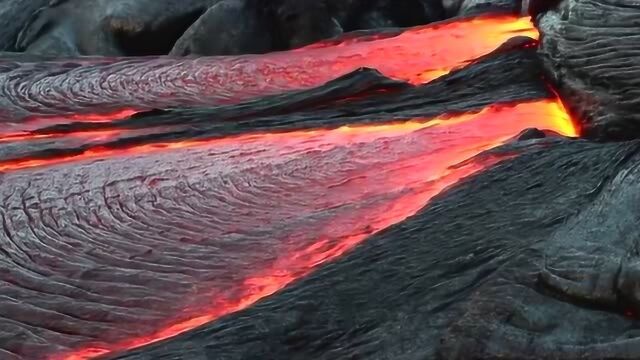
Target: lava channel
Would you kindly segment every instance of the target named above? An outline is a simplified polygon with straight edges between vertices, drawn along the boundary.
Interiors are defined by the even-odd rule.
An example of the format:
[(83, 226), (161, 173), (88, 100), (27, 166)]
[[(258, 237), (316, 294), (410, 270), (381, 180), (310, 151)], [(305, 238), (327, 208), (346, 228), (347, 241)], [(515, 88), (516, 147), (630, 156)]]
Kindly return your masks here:
[(0, 234), (0, 287), (0, 327), (7, 333), (23, 335), (3, 340), (0, 355), (3, 359), (39, 358), (62, 359), (86, 359), (122, 351), (169, 338), (246, 307), (286, 286), (324, 263), (338, 257), (372, 235), (414, 214), (445, 187), (499, 160), (468, 161), (464, 166), (451, 167), (489, 148), (495, 147), (528, 127), (545, 128), (569, 135), (576, 134), (558, 102), (546, 100), (506, 106), (496, 104), (477, 113), (384, 124), (280, 133), (247, 134), (205, 141), (158, 144), (101, 152), (97, 150), (74, 158), (50, 159), (46, 162), (3, 163), (2, 204), (0, 208), (4, 230)]
[[(84, 62), (75, 67), (59, 62), (41, 63), (36, 72), (29, 64), (0, 74), (0, 81), (3, 85), (2, 96), (15, 107), (5, 109), (3, 121), (21, 123), (26, 119), (38, 123), (48, 122), (52, 125), (73, 120), (77, 121), (109, 118), (121, 118), (141, 110), (182, 106), (210, 106), (236, 103), (259, 97), (315, 87), (362, 67), (375, 68), (388, 77), (417, 84), (428, 82), (491, 52), (513, 36), (526, 36), (537, 39), (538, 34), (529, 17), (497, 16), (493, 15), (432, 24), (408, 29), (394, 36), (372, 36), (351, 38), (285, 52), (228, 57), (178, 58), (139, 58), (108, 63), (91, 64)], [(11, 132), (24, 131), (13, 126)]]

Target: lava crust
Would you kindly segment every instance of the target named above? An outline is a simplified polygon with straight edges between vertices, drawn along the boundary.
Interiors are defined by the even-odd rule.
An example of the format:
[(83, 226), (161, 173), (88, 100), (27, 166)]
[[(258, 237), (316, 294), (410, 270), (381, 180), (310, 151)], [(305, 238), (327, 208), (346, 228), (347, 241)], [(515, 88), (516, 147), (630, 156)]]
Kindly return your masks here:
[(640, 135), (640, 115), (637, 110), (640, 105), (640, 64), (638, 30), (640, 15), (640, 4), (627, 0), (564, 0), (557, 7), (539, 17), (539, 27), (542, 34), (540, 52), (545, 60), (550, 76), (554, 81), (572, 113), (583, 122), (583, 131), (585, 136), (598, 139), (613, 140), (636, 138)]
[[(501, 151), (519, 155), (464, 181), (431, 201), (427, 207), (409, 219), (375, 235), (348, 254), (262, 302), (192, 332), (112, 358), (132, 360), (151, 359), (334, 359), (338, 358), (397, 359), (468, 359), (471, 353), (474, 359), (636, 359), (640, 354), (636, 320), (625, 315), (631, 307), (611, 296), (607, 308), (591, 289), (613, 287), (619, 263), (626, 258), (625, 289), (637, 286), (633, 264), (637, 260), (638, 182), (638, 142), (601, 144), (579, 141), (542, 139), (508, 146)], [(628, 290), (618, 296), (623, 301)]]

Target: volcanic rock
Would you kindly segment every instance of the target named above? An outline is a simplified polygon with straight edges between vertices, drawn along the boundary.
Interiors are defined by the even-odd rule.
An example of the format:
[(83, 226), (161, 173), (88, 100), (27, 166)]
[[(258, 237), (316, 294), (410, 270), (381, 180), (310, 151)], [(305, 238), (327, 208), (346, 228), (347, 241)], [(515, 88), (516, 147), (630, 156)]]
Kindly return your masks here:
[[(386, 214), (385, 199), (411, 195), (413, 187), (385, 187), (386, 181), (408, 177), (406, 167), (421, 169), (437, 148), (446, 154), (453, 141), (474, 149), (518, 132), (522, 124), (499, 116), (520, 103), (535, 111), (535, 104), (556, 101), (541, 79), (542, 68), (529, 41), (519, 48), (513, 44), (421, 87), (390, 80), (373, 70), (360, 70), (317, 88), (286, 93), (226, 107), (153, 111), (122, 120), (92, 123), (106, 128), (67, 127), (69, 139), (60, 131), (54, 137), (2, 142), (4, 233), (0, 261), (0, 280), (7, 283), (0, 298), (0, 326), (23, 335), (0, 342), (0, 355), (13, 354), (29, 358), (75, 349), (94, 340), (109, 343), (133, 339), (176, 317), (200, 315), (216, 299), (234, 299), (235, 286), (250, 278), (255, 267), (272, 262), (276, 252), (299, 247), (302, 240), (312, 245), (329, 228), (333, 232), (369, 215), (369, 204)], [(382, 249), (348, 256), (346, 274), (322, 271), (299, 283), (301, 298), (277, 294), (270, 301), (277, 304), (275, 312), (258, 305), (240, 341), (234, 314), (205, 328), (213, 337), (193, 331), (196, 341), (180, 336), (158, 347), (140, 349), (146, 358), (253, 358), (341, 358), (348, 354), (394, 354), (399, 344), (426, 325), (424, 311), (440, 314), (440, 324), (420, 333), (420, 337), (444, 331), (446, 312), (438, 313), (448, 292), (459, 288), (450, 285), (426, 293), (452, 269), (433, 260), (468, 265), (458, 258), (475, 245), (507, 250), (500, 259), (524, 240), (499, 242), (504, 232), (487, 233), (495, 238), (463, 238), (464, 245), (444, 251), (443, 243), (462, 223), (445, 223), (446, 218), (459, 219), (486, 234), (492, 222), (475, 223), (474, 213), (488, 214), (487, 205), (502, 209), (517, 196), (535, 200), (540, 193), (534, 186), (525, 194), (497, 197), (495, 188), (484, 194), (475, 187), (469, 190), (477, 196), (453, 197), (451, 212), (442, 218), (422, 218), (399, 226), (409, 233), (388, 231)], [(351, 139), (335, 129), (342, 125), (374, 125), (419, 117), (454, 116), (458, 113), (476, 112), (496, 106), (490, 127), (424, 127), (447, 138), (424, 136), (409, 125), (408, 136), (390, 136), (386, 131), (370, 142), (368, 133), (348, 147), (334, 143), (333, 137), (307, 138), (333, 129), (336, 138)], [(547, 221), (582, 203), (570, 196), (529, 221), (521, 215), (536, 208), (517, 208), (515, 226), (505, 228), (506, 218), (496, 222), (502, 231), (528, 230), (524, 225)], [(527, 166), (540, 172), (549, 158), (540, 158), (532, 165), (528, 160), (494, 179), (490, 177), (485, 186), (499, 184)], [(467, 289), (466, 280), (486, 273), (482, 266), (474, 266), (454, 282)], [(64, 161), (94, 151), (119, 151), (118, 155)], [(166, 151), (146, 153), (145, 146), (161, 149), (163, 140), (177, 146)], [(496, 140), (489, 135), (503, 123), (510, 129)], [(208, 139), (208, 146), (180, 147), (187, 142)], [(527, 234), (544, 236), (551, 229), (542, 225)], [(413, 312), (417, 315), (404, 327), (391, 329)], [(548, 168), (550, 185), (563, 174)], [(594, 176), (573, 191), (591, 187), (598, 177)], [(420, 172), (410, 184), (429, 184)], [(542, 156), (549, 144), (542, 144), (531, 158)], [(372, 292), (373, 279), (388, 296)], [(343, 276), (352, 277), (364, 276), (354, 281), (341, 285)], [(516, 190), (532, 185), (534, 177), (516, 186)], [(92, 138), (93, 130), (108, 130), (107, 134)], [(356, 229), (366, 237), (370, 223)], [(434, 166), (448, 170), (448, 163), (435, 161)], [(442, 234), (431, 243), (421, 237)], [(158, 129), (162, 131), (143, 135), (134, 132)], [(262, 322), (272, 314), (282, 321)], [(572, 160), (567, 158), (554, 166), (561, 168)], [(390, 164), (391, 172), (380, 171), (382, 164)], [(350, 314), (357, 314), (360, 322), (352, 322)], [(23, 168), (39, 162), (47, 166)], [(419, 354), (434, 350), (429, 344)], [(259, 133), (272, 132), (261, 141)], [(505, 158), (514, 154), (488, 154)], [(217, 331), (228, 324), (230, 331)]]
[(0, 2), (0, 30), (0, 51), (16, 51), (16, 42), (19, 34), (29, 19), (41, 8), (48, 4), (50, 0), (4, 0)]
[(17, 45), (18, 49), (33, 54), (63, 56), (92, 55), (108, 56), (139, 55), (155, 55), (168, 54), (175, 42), (190, 25), (213, 4), (220, 0), (97, 0), (93, 1), (75, 0), (57, 0), (34, 15), (20, 35)]
[(309, 44), (316, 41), (333, 37), (342, 34), (342, 29), (338, 23), (330, 14), (324, 2), (313, 0), (281, 0), (277, 1), (225, 0), (213, 6), (193, 24), (186, 31), (176, 43), (170, 55), (223, 55), (256, 54), (289, 49)]
[(521, 0), (463, 0), (458, 11), (458, 16), (471, 16), (486, 13), (512, 13), (517, 14), (521, 12), (522, 2)]
[(436, 21), (445, 19), (445, 11), (442, 2), (438, 0), (354, 0), (347, 1), (335, 0), (329, 0), (329, 6), (335, 15), (345, 31), (400, 27), (407, 27), (430, 23)]
[(555, 8), (539, 16), (538, 20), (541, 36), (540, 54), (544, 59), (550, 78), (566, 101), (568, 107), (582, 124), (584, 136), (597, 139), (610, 139), (614, 140), (636, 138), (640, 136), (640, 55), (640, 5), (637, 1), (621, 0), (564, 0)]
[[(530, 37), (514, 37), (490, 54), (484, 52), (439, 66), (409, 66), (411, 54), (428, 60), (436, 42), (418, 41), (367, 48), (369, 42), (402, 37), (403, 31), (361, 32), (293, 51), (264, 56), (192, 58), (160, 57), (114, 58), (131, 55), (187, 55), (259, 53), (296, 47), (349, 30), (416, 25), (442, 19), (446, 12), (440, 1), (238, 0), (54, 0), (37, 12), (42, 3), (0, 2), (0, 24), (13, 12), (17, 20), (0, 40), (0, 50), (27, 50), (1, 53), (0, 195), (0, 359), (22, 360), (72, 352), (122, 359), (256, 360), (271, 359), (614, 360), (640, 358), (640, 243), (640, 141), (626, 139), (640, 137), (638, 41), (640, 5), (630, 0), (566, 0), (558, 5), (497, 0), (448, 1), (445, 7), (461, 16), (483, 13), (535, 11), (542, 32), (541, 47)], [(543, 128), (544, 120), (568, 119), (551, 84), (555, 84), (588, 137), (621, 142), (598, 142), (561, 136)], [(383, 227), (371, 213), (396, 214), (399, 199), (410, 199), (414, 210)], [(485, 164), (433, 191), (434, 197), (414, 197), (469, 164)], [(352, 65), (344, 59), (374, 58), (380, 69)], [(63, 58), (76, 55), (106, 55), (110, 58)], [(92, 114), (93, 110), (120, 111), (115, 115)], [(288, 267), (305, 254), (309, 262)], [(393, 59), (381, 48), (405, 55)], [(505, 32), (514, 36), (514, 17)], [(474, 158), (459, 155), (470, 148)], [(354, 44), (355, 52), (339, 52)], [(358, 236), (361, 242), (340, 242)]]

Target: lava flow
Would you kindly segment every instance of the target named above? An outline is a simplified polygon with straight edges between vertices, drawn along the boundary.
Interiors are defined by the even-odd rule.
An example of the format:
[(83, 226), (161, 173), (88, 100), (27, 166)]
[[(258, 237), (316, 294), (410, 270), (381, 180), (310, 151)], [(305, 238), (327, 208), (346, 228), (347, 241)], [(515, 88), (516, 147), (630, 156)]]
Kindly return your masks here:
[[(73, 114), (78, 120), (98, 109), (128, 114), (140, 110), (178, 106), (211, 106), (236, 103), (269, 95), (315, 87), (362, 67), (374, 68), (389, 77), (417, 84), (432, 80), (489, 53), (514, 36), (539, 37), (529, 17), (504, 16), (479, 17), (433, 24), (408, 29), (395, 36), (358, 38), (284, 52), (259, 55), (208, 57), (192, 59), (159, 58), (122, 61), (106, 64), (85, 64), (71, 69), (55, 62), (41, 64), (38, 71), (20, 68), (0, 74), (0, 80), (4, 85), (2, 96), (17, 108), (6, 110), (5, 121), (23, 122), (25, 112), (39, 116), (50, 114)], [(24, 129), (11, 129), (15, 133)]]
[(569, 118), (557, 101), (543, 100), (524, 103), (489, 106), (480, 112), (383, 124), (279, 133), (248, 134), (219, 139), (149, 145), (109, 151), (96, 150), (73, 158), (50, 159), (36, 163), (3, 163), (2, 202), (4, 231), (0, 236), (4, 252), (0, 254), (0, 282), (7, 297), (0, 298), (0, 317), (14, 331), (27, 334), (16, 341), (5, 342), (3, 351), (35, 359), (51, 353), (50, 359), (78, 360), (121, 352), (172, 337), (254, 304), (353, 248), (368, 237), (413, 215), (438, 193), (459, 180), (502, 159), (497, 157), (460, 163), (507, 140), (529, 126), (548, 129), (567, 135), (576, 135)]
[[(261, 141), (268, 139), (279, 139), (285, 137), (289, 139), (312, 139), (318, 134), (324, 134), (327, 130), (305, 130), (280, 133), (262, 133), (228, 137), (223, 139), (168, 142), (151, 143), (127, 148), (114, 148), (98, 147), (86, 149), (81, 154), (42, 158), (29, 158), (5, 161), (0, 161), (0, 171), (8, 171), (40, 166), (44, 166), (71, 161), (78, 161), (113, 156), (123, 156), (162, 151), (169, 149), (174, 149), (217, 145)], [(397, 131), (415, 130), (425, 127), (446, 124), (450, 125), (471, 118), (476, 118), (481, 115), (497, 116), (493, 112), (502, 113), (504, 107), (508, 108), (512, 105), (493, 105), (477, 114), (465, 114), (454, 117), (448, 116), (431, 120), (415, 119), (401, 123), (352, 127), (346, 126), (331, 131), (327, 134), (341, 134), (345, 132), (354, 136), (364, 134), (382, 132), (392, 136)], [(567, 136), (577, 136), (576, 130), (565, 111), (563, 105), (558, 101), (543, 100), (535, 103), (514, 105), (517, 110), (525, 108), (529, 111), (540, 111), (540, 115), (544, 119), (533, 122), (515, 123), (517, 129), (539, 126), (546, 127), (553, 129)], [(107, 131), (103, 132), (96, 132), (94, 136), (103, 138), (116, 137), (117, 131)], [(484, 131), (484, 127), (477, 130)], [(90, 131), (87, 135), (94, 135)], [(512, 120), (505, 123), (514, 123)], [(557, 122), (559, 118), (564, 120)], [(79, 132), (79, 136), (85, 133)], [(500, 121), (500, 116), (496, 117)]]

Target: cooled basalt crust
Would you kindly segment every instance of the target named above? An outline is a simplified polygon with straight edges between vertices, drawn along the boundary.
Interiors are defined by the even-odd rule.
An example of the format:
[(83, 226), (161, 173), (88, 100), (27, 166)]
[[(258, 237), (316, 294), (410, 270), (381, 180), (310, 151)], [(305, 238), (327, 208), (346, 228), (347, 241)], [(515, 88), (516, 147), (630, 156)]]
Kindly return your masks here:
[(582, 123), (584, 135), (591, 138), (614, 140), (636, 138), (640, 135), (640, 114), (637, 110), (640, 104), (640, 5), (637, 1), (623, 0), (564, 0), (556, 7), (539, 16), (537, 21), (541, 34), (540, 56), (544, 59), (549, 75), (566, 101), (568, 107)]

